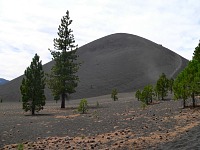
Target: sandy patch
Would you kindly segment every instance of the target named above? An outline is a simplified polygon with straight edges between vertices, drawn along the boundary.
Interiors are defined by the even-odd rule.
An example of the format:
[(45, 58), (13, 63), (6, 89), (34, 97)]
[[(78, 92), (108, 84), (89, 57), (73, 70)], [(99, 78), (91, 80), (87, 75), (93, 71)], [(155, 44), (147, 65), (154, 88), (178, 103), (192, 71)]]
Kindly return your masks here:
[(76, 117), (80, 116), (80, 114), (72, 114), (74, 115), (63, 116), (65, 115), (61, 116), (62, 115), (58, 116), (55, 116), (55, 118), (68, 119), (72, 119)]

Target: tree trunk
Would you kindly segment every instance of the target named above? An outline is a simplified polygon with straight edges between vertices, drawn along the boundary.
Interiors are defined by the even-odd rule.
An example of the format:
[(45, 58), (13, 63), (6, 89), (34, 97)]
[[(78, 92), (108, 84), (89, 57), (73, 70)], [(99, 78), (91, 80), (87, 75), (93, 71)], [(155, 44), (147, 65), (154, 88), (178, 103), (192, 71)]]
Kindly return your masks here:
[(185, 108), (186, 102), (184, 98), (183, 101), (183, 108)]
[(193, 92), (192, 95), (193, 107), (195, 107), (195, 96)]
[(35, 106), (32, 106), (32, 111), (31, 109), (32, 115), (35, 115)]
[(151, 104), (153, 100), (153, 97), (151, 95), (150, 102)]
[(62, 97), (61, 104), (61, 108), (65, 108), (65, 94), (63, 92)]
[(162, 100), (164, 100), (164, 95), (162, 93)]

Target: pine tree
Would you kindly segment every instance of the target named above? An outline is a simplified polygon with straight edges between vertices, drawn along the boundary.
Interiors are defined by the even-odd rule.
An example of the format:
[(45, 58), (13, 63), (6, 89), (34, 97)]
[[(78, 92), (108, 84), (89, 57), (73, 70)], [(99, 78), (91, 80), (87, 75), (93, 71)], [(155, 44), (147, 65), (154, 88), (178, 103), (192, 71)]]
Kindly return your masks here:
[(118, 95), (117, 89), (113, 89), (111, 94), (111, 98), (115, 101), (118, 100), (117, 93)]
[(194, 60), (198, 60), (200, 63), (200, 40), (199, 43), (197, 47), (195, 49), (193, 54), (193, 58)]
[(88, 110), (88, 104), (87, 99), (82, 99), (79, 104), (78, 111), (83, 114), (85, 114)]
[(144, 87), (143, 91), (141, 91), (140, 101), (141, 101), (147, 105), (151, 103), (152, 103), (153, 99), (153, 97), (155, 94), (154, 93), (153, 86), (152, 85), (148, 85)]
[(194, 108), (196, 105), (195, 96), (199, 94), (200, 92), (200, 62), (196, 60), (193, 60), (189, 62), (187, 67), (178, 75), (176, 79), (173, 87), (174, 93), (175, 98), (178, 99), (183, 99), (183, 107), (185, 107), (185, 100), (189, 97), (193, 98), (192, 99), (192, 104)]
[(188, 89), (188, 84), (186, 78), (186, 74), (183, 70), (176, 78), (173, 85), (174, 97), (175, 100), (182, 99), (183, 101), (183, 108), (187, 107), (186, 106), (186, 101), (187, 99), (190, 95)]
[(200, 62), (197, 60), (193, 60), (191, 61), (190, 61), (188, 65), (185, 69), (186, 70), (184, 70), (187, 76), (186, 75), (186, 79), (188, 84), (188, 89), (190, 93), (192, 99), (193, 107), (197, 106), (196, 105), (195, 96), (196, 95), (200, 92), (199, 81), (200, 83)]
[(168, 80), (168, 86), (171, 93), (172, 94), (173, 89), (174, 79), (172, 78)]
[(135, 94), (135, 96), (138, 100), (139, 102), (141, 95), (141, 91), (139, 90), (137, 90)]
[(43, 73), (42, 63), (39, 59), (39, 57), (36, 53), (33, 59), (30, 66), (26, 69), (24, 73), (25, 77), (23, 78), (22, 83), (20, 87), (21, 92), (22, 96), (23, 108), (26, 112), (30, 110), (33, 116), (35, 113), (35, 111), (39, 111), (44, 108), (43, 107), (45, 104), (45, 100), (46, 98), (44, 94), (45, 82), (44, 71)]
[(56, 50), (50, 50), (51, 53), (55, 62), (55, 63), (51, 70), (51, 74), (48, 75), (49, 78), (48, 81), (49, 88), (52, 90), (53, 95), (56, 100), (62, 99), (61, 104), (61, 108), (65, 108), (65, 101), (67, 97), (68, 99), (69, 94), (71, 94), (75, 92), (75, 88), (77, 87), (79, 79), (75, 72), (77, 72), (80, 65), (81, 64), (76, 61), (78, 56), (77, 57), (76, 52), (78, 47), (75, 43), (74, 36), (72, 33), (73, 31), (68, 27), (71, 25), (72, 21), (69, 16), (69, 11), (67, 11), (65, 16), (61, 19), (61, 25), (59, 25), (58, 32), (58, 38), (54, 38), (54, 49)]
[(168, 80), (165, 74), (163, 72), (162, 74), (158, 80), (156, 84), (156, 88), (158, 96), (162, 98), (162, 101), (166, 95), (167, 97), (168, 87)]

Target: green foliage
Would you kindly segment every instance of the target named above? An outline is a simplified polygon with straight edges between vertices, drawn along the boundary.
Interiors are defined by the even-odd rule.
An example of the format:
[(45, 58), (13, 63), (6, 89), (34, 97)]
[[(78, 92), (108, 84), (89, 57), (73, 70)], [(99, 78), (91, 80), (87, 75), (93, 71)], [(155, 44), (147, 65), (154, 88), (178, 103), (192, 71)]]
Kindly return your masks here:
[(151, 103), (152, 103), (153, 98), (154, 94), (153, 87), (152, 85), (148, 85), (144, 87), (143, 91), (142, 91), (140, 96), (138, 97), (140, 97), (140, 101), (141, 101), (145, 104), (147, 105)]
[(76, 52), (78, 47), (75, 43), (74, 36), (72, 33), (73, 31), (68, 27), (71, 25), (72, 21), (69, 16), (69, 11), (67, 11), (65, 16), (61, 19), (61, 25), (59, 25), (58, 32), (58, 38), (54, 38), (54, 49), (56, 50), (50, 50), (52, 56), (55, 63), (51, 70), (51, 74), (48, 74), (48, 82), (49, 87), (52, 91), (53, 94), (56, 99), (57, 100), (61, 98), (62, 98), (61, 104), (61, 108), (65, 108), (65, 100), (68, 96), (68, 95), (73, 93), (76, 92), (75, 89), (77, 87), (79, 79), (76, 73), (78, 70), (80, 65), (81, 64), (76, 61), (78, 56), (77, 57)]
[(88, 110), (88, 104), (86, 99), (82, 99), (79, 104), (78, 111), (83, 114), (87, 112)]
[(152, 85), (148, 85), (144, 87), (142, 91), (138, 90), (136, 92), (135, 96), (140, 102), (141, 100), (141, 106), (143, 109), (147, 107), (146, 106), (153, 102), (153, 98), (155, 95), (154, 89)]
[(135, 96), (138, 100), (139, 102), (141, 95), (141, 91), (139, 90), (137, 90), (135, 94)]
[(3, 99), (1, 97), (0, 103), (4, 102), (3, 101)]
[(44, 94), (45, 82), (44, 71), (43, 73), (42, 63), (39, 59), (39, 57), (36, 53), (33, 59), (30, 66), (26, 69), (24, 73), (25, 77), (23, 78), (22, 83), (20, 87), (21, 92), (22, 96), (23, 108), (26, 112), (29, 111), (31, 111), (33, 116), (35, 113), (35, 111), (39, 111), (44, 108), (43, 107), (45, 104), (45, 100), (46, 98)]
[(24, 149), (24, 145), (20, 143), (21, 144), (18, 144), (17, 150), (23, 150)]
[(195, 107), (195, 95), (199, 95), (200, 93), (200, 62), (196, 60), (191, 60), (188, 65), (177, 77), (174, 82), (173, 91), (174, 89), (174, 98), (177, 99), (183, 99), (183, 107), (185, 107), (185, 100), (190, 97), (192, 97), (193, 107)]
[(193, 107), (197, 106), (196, 105), (195, 96), (200, 94), (200, 41), (198, 45), (195, 49), (193, 55), (193, 60), (189, 62), (187, 66), (177, 77), (174, 82), (173, 88), (174, 92), (174, 96), (175, 100), (182, 99), (183, 99), (183, 107), (185, 107), (185, 102), (190, 96), (192, 99)]
[(160, 95), (157, 93), (159, 93), (157, 87), (155, 86), (153, 90), (154, 90), (154, 95), (157, 99), (158, 101), (160, 99)]
[(162, 74), (157, 81), (156, 86), (156, 90), (158, 97), (161, 97), (162, 101), (166, 95), (167, 96), (169, 85), (168, 84), (168, 80), (165, 74), (163, 72)]
[(193, 60), (196, 60), (200, 62), (200, 41), (197, 47), (196, 47), (194, 52), (193, 55)]
[(173, 89), (174, 79), (172, 78), (168, 80), (168, 87), (170, 92), (172, 93)]
[(117, 93), (118, 95), (117, 89), (113, 89), (111, 94), (111, 98), (115, 101), (118, 100)]
[(190, 95), (188, 89), (188, 85), (185, 79), (185, 73), (183, 72), (179, 74), (175, 80), (173, 87), (174, 94), (174, 98), (175, 100), (182, 99), (183, 99), (183, 108), (185, 108), (186, 100), (189, 96)]

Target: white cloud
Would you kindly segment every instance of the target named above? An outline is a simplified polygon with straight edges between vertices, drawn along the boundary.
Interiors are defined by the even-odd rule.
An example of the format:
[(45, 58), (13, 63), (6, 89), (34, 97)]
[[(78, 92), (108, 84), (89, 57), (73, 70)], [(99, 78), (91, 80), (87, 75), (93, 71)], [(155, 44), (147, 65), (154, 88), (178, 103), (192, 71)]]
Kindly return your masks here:
[(199, 41), (200, 33), (200, 9), (199, 11), (200, 1), (196, 0), (181, 0), (170, 0), (166, 1), (160, 0), (125, 0), (121, 1), (101, 0), (96, 0), (92, 1), (86, 0), (78, 0), (74, 1), (66, 0), (59, 0), (55, 1), (45, 0), (0, 0), (0, 72), (0, 77), (8, 79), (12, 79), (22, 74), (27, 66), (30, 64), (31, 60), (35, 53), (39, 55), (43, 61), (43, 64), (51, 60), (51, 57), (48, 48), (53, 48), (53, 39), (57, 37), (57, 30), (61, 17), (65, 14), (66, 10), (70, 10), (70, 16), (73, 21), (71, 28), (73, 29), (75, 38), (78, 45), (81, 46), (96, 39), (113, 33), (122, 32), (133, 34), (143, 37), (162, 45), (172, 50), (188, 59), (192, 59), (192, 54)]

